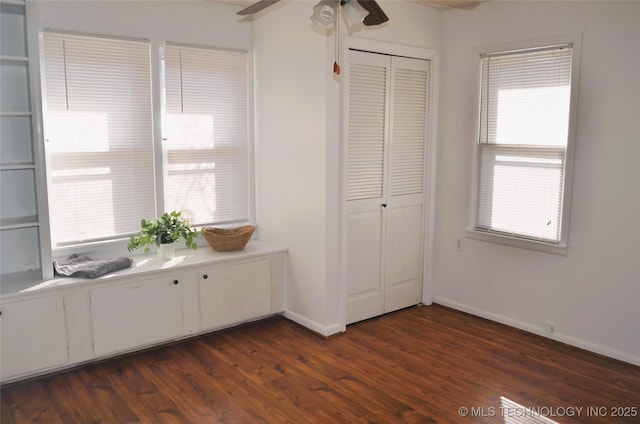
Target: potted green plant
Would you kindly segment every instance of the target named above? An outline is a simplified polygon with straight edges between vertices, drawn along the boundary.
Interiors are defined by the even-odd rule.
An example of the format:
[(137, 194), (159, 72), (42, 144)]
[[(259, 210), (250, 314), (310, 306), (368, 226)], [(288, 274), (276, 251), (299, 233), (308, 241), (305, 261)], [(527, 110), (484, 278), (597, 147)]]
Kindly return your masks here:
[(181, 212), (173, 211), (165, 214), (154, 220), (141, 219), (141, 231), (131, 237), (127, 246), (130, 252), (143, 246), (146, 254), (151, 250), (149, 246), (155, 243), (158, 248), (158, 255), (160, 259), (168, 260), (174, 257), (175, 243), (183, 237), (186, 247), (192, 249), (197, 249), (197, 243), (193, 240), (197, 235), (197, 231), (191, 227), (186, 219), (182, 217)]

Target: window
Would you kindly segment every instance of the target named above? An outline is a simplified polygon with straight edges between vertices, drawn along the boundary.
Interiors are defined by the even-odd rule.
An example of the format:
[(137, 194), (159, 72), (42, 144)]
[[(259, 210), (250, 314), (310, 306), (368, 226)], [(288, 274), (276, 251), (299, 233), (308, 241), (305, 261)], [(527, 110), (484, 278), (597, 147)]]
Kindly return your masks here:
[(125, 236), (138, 231), (141, 218), (155, 216), (153, 144), (150, 62), (150, 50), (148, 42), (117, 39), (109, 39), (46, 32), (43, 37), (44, 59), (45, 131), (52, 247), (57, 248)]
[(248, 62), (246, 52), (191, 47), (169, 44), (164, 48), (165, 100), (163, 139), (166, 153), (166, 210), (181, 210), (192, 225), (199, 225), (245, 221), (249, 220), (249, 153), (248, 130)]
[[(167, 44), (164, 49), (162, 99), (162, 110), (154, 110), (152, 76), (162, 71), (151, 67), (151, 49), (148, 41), (45, 32), (43, 36), (43, 95), (46, 153), (52, 246), (54, 250), (68, 246), (78, 253), (83, 250), (80, 245), (125, 239), (139, 230), (140, 219), (155, 217), (164, 211), (181, 210), (193, 226), (215, 225), (249, 221), (250, 215), (249, 71), (247, 52), (198, 48)], [(163, 130), (154, 144), (154, 125)], [(163, 154), (153, 153), (160, 147)]]
[(474, 231), (506, 238), (530, 241), (551, 246), (559, 246), (566, 243), (566, 213), (568, 180), (569, 144), (571, 128), (573, 45), (565, 44), (525, 50), (506, 51), (481, 55), (481, 87), (478, 147), (478, 167)]

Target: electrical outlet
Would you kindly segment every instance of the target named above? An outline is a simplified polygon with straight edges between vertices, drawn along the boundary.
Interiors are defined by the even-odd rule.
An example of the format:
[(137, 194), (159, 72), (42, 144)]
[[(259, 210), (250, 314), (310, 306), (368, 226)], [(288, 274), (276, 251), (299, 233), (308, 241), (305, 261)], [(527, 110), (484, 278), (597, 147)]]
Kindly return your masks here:
[(458, 238), (457, 240), (456, 238), (456, 251), (460, 253), (461, 252), (463, 251), (463, 240), (462, 238)]
[(27, 264), (24, 264), (23, 267), (23, 271), (32, 271), (37, 269), (37, 267), (35, 263), (31, 263)]
[(546, 321), (544, 327), (545, 332), (549, 333), (553, 333), (555, 330), (555, 325), (554, 323), (550, 321)]

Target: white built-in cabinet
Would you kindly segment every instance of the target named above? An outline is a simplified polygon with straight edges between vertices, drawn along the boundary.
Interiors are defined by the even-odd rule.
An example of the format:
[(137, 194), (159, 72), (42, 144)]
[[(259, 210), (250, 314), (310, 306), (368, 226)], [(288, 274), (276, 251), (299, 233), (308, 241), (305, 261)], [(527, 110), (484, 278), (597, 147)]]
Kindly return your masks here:
[(346, 200), (345, 236), (346, 240), (346, 320), (347, 324), (420, 303), (422, 296), (423, 253), (424, 249), (426, 166), (429, 83), (429, 61), (425, 60), (350, 50), (349, 55), (347, 136), (345, 154), (346, 172), (344, 189)]
[(31, 372), (35, 370), (45, 369), (63, 365), (68, 362), (67, 335), (63, 295), (57, 294), (23, 300), (19, 300), (2, 304), (0, 319), (1, 330), (1, 354), (0, 361), (2, 378)]
[(1, 335), (0, 356), (2, 384), (141, 349), (228, 327), (279, 313), (284, 312), (285, 251), (253, 239), (243, 252), (217, 253), (205, 246), (195, 251), (180, 251), (174, 260), (160, 261), (155, 254), (134, 257), (134, 267), (93, 279), (58, 278), (25, 285), (14, 284), (2, 287), (0, 315)]
[(199, 271), (200, 311), (201, 320), (203, 328), (213, 328), (230, 325), (235, 322), (246, 321), (252, 317), (268, 315), (272, 310), (270, 278), (270, 261), (263, 260), (245, 264), (216, 268), (208, 267)]
[(183, 333), (182, 289), (188, 282), (183, 280), (181, 284), (179, 275), (164, 275), (158, 278), (90, 290), (90, 296), (94, 351), (97, 356), (128, 350), (138, 346), (178, 337)]
[(42, 279), (41, 238), (41, 217), (38, 210), (36, 183), (40, 177), (36, 164), (34, 137), (37, 119), (34, 111), (31, 82), (34, 70), (28, 46), (27, 27), (27, 5), (25, 1), (13, 0), (0, 0), (0, 204), (0, 273), (3, 279)]

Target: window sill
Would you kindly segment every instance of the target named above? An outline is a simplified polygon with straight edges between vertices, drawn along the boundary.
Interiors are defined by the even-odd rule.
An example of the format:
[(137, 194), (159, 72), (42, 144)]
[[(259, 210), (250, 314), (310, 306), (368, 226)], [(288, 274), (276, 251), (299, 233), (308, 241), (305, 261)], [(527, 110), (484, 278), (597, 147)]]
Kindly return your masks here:
[(207, 245), (201, 246), (196, 250), (181, 249), (176, 251), (175, 258), (165, 261), (158, 259), (156, 253), (131, 256), (133, 263), (131, 267), (123, 270), (116, 271), (94, 279), (63, 277), (57, 277), (47, 280), (39, 280), (27, 278), (11, 278), (11, 274), (2, 277), (1, 294), (3, 298), (7, 297), (63, 288), (83, 284), (99, 284), (103, 282), (129, 278), (133, 276), (149, 276), (169, 270), (173, 271), (200, 265), (214, 264), (237, 261), (259, 256), (285, 252), (284, 248), (278, 247), (259, 240), (250, 240), (245, 249), (241, 251), (227, 252), (215, 252)]
[(468, 238), (481, 241), (505, 245), (513, 247), (565, 256), (567, 255), (567, 245), (563, 243), (557, 245), (538, 241), (524, 239), (470, 229), (466, 229), (465, 234)]

